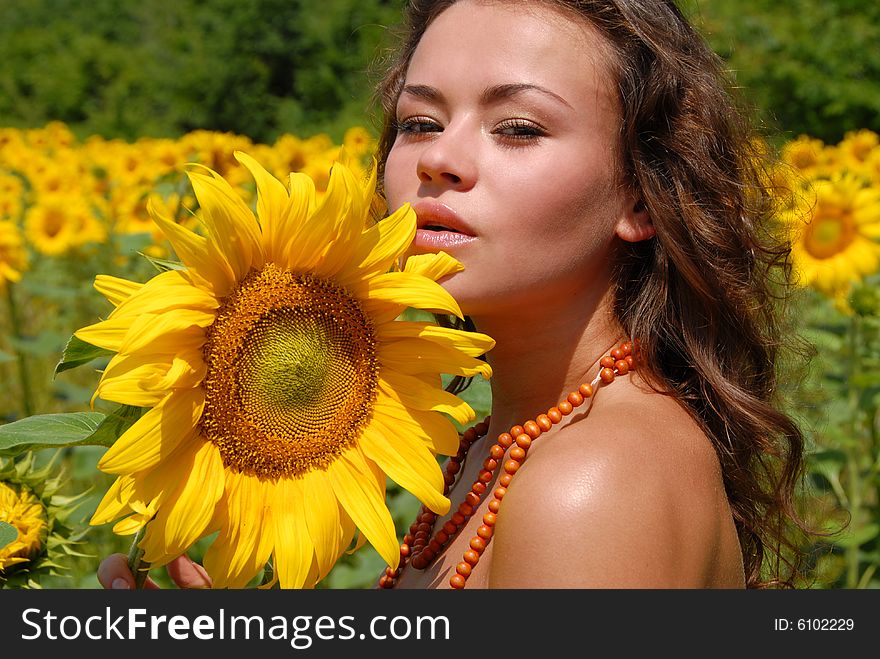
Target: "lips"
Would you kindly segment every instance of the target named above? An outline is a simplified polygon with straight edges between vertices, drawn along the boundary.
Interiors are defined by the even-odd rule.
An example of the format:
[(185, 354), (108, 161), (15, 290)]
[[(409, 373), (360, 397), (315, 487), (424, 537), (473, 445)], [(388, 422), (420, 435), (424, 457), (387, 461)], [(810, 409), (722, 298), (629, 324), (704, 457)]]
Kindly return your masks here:
[(417, 218), (417, 230), (413, 245), (427, 251), (448, 250), (465, 245), (472, 242), (476, 239), (475, 233), (467, 223), (454, 211), (446, 205), (434, 200), (424, 200), (413, 205)]

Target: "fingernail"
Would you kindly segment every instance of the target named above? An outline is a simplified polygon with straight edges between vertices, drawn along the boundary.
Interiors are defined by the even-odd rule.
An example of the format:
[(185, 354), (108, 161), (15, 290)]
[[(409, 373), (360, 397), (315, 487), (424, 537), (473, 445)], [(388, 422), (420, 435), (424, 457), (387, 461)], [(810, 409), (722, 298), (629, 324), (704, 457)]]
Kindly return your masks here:
[(116, 578), (111, 585), (112, 589), (130, 589), (130, 585), (125, 579), (121, 578)]

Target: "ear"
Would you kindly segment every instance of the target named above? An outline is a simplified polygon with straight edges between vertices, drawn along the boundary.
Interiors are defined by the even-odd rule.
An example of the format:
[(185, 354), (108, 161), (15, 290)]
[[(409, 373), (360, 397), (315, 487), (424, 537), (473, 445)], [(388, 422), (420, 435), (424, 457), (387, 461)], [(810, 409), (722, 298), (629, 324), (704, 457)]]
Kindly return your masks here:
[(655, 230), (651, 219), (647, 209), (643, 201), (638, 198), (630, 198), (622, 216), (618, 222), (616, 229), (616, 235), (626, 242), (639, 242), (650, 238), (655, 235)]

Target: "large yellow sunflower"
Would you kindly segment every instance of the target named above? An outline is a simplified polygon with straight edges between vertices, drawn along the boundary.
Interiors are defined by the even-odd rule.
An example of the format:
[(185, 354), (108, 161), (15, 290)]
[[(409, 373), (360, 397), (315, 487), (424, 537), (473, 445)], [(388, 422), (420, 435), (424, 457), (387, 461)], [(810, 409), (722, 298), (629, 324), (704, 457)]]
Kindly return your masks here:
[(325, 576), (353, 540), (357, 528), (392, 568), (399, 562), (399, 545), (384, 497), (387, 475), (440, 515), (448, 510), (437, 454), (454, 455), (460, 440), (450, 417), (463, 424), (475, 416), (468, 404), (440, 388), (440, 373), (490, 377), (489, 365), (476, 358), (495, 345), (490, 337), (396, 318), (408, 307), (461, 316), (460, 308), (436, 281), (462, 266), (444, 253), (409, 258), (403, 269), (394, 267), (415, 235), (415, 215), (408, 205), (369, 227), (368, 217), (375, 186), (375, 169), (369, 181), (361, 181), (341, 162), (333, 166), (327, 193), (317, 205), (313, 181), (305, 174), (291, 173), (288, 190), (251, 157), (236, 153), (257, 183), (256, 217), (229, 184), (214, 171), (188, 173), (200, 205), (204, 237), (152, 211), (186, 269), (165, 271), (143, 285), (99, 275), (95, 285), (116, 307), (106, 320), (77, 331), (77, 338), (115, 352), (94, 393), (105, 400), (150, 408), (104, 455), (98, 467), (118, 476), (93, 515), (93, 525), (128, 515), (113, 527), (122, 534), (143, 530), (144, 561), (162, 566), (208, 533), (218, 532), (203, 560), (217, 587), (246, 587), (270, 559), (281, 587), (309, 587)]
[(791, 212), (788, 223), (792, 231), (792, 258), (801, 285), (814, 287), (830, 295), (838, 294), (853, 282), (876, 271), (880, 263), (880, 189), (866, 185), (862, 179), (856, 176), (845, 174), (829, 179), (816, 180), (811, 183), (812, 195), (803, 195), (801, 207)]

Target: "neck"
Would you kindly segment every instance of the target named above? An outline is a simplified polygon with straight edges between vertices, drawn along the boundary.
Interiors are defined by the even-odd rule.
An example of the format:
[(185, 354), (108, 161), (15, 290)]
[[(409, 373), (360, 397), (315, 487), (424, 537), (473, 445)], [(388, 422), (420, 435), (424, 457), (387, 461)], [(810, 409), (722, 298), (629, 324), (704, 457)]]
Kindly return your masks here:
[(497, 344), (487, 357), (494, 372), (491, 381), (492, 403), (492, 433), (500, 432), (553, 406), (581, 384), (592, 380), (598, 369), (598, 360), (626, 336), (611, 312), (610, 288), (591, 294), (584, 292), (554, 302), (545, 300), (527, 307), (536, 311), (529, 315), (523, 315), (521, 306), (511, 312), (473, 318), (478, 330), (491, 335)]

